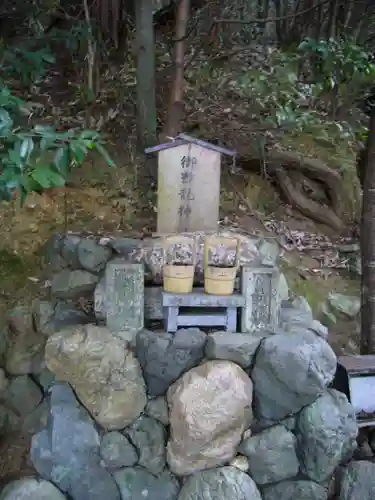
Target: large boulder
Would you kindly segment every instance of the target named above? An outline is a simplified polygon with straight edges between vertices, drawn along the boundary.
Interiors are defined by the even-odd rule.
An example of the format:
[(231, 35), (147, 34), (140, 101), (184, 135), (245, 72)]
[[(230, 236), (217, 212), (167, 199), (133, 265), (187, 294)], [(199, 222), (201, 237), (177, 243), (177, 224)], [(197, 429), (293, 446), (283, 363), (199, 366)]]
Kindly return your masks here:
[(279, 334), (266, 338), (262, 343), (257, 354), (251, 376), (254, 383), (255, 413), (257, 418), (267, 421), (271, 424), (299, 411), (305, 406), (313, 402), (328, 386), (335, 375), (337, 363), (335, 354), (325, 340), (311, 332), (303, 330), (300, 334)]
[(33, 305), (34, 322), (37, 331), (46, 336), (49, 336), (58, 331), (64, 328), (77, 325), (90, 323), (90, 318), (84, 311), (77, 309), (76, 305), (71, 302), (59, 301), (53, 302), (36, 300)]
[(262, 339), (261, 335), (254, 335), (247, 333), (235, 333), (221, 332), (209, 333), (206, 345), (205, 354), (207, 359), (216, 359), (232, 361), (238, 364), (245, 369), (249, 368), (253, 363), (256, 352)]
[(373, 500), (375, 497), (375, 483), (374, 479), (375, 475), (375, 465), (373, 462), (365, 461), (359, 461), (357, 462), (352, 462), (344, 469), (340, 487), (339, 500)]
[(30, 456), (35, 469), (42, 477), (51, 481), (62, 491), (74, 500), (120, 500), (120, 495), (114, 480), (109, 472), (102, 466), (99, 452), (100, 438), (93, 421), (88, 413), (77, 401), (71, 388), (66, 384), (56, 384), (50, 390), (50, 411), (47, 428), (34, 436), (32, 440)]
[(111, 430), (122, 429), (131, 423), (140, 415), (147, 403), (145, 383), (143, 379), (140, 365), (132, 352), (128, 350), (126, 342), (113, 336), (107, 328), (90, 325), (85, 325), (62, 330), (49, 337), (46, 347), (45, 358), (47, 367), (59, 380), (69, 382), (72, 386), (81, 402), (85, 405), (97, 422), (105, 428)]
[(126, 430), (126, 434), (137, 449), (139, 459), (138, 464), (148, 470), (156, 476), (164, 470), (166, 463), (165, 443), (167, 438), (165, 428), (161, 423), (154, 419), (144, 415), (142, 415), (129, 427)]
[(118, 469), (124, 467), (133, 467), (138, 461), (138, 455), (134, 446), (130, 443), (129, 439), (119, 432), (117, 431), (112, 431), (105, 434), (102, 438), (100, 446), (100, 454), (108, 469)]
[(154, 500), (177, 500), (180, 488), (177, 480), (170, 472), (166, 470), (156, 477), (147, 470), (141, 467), (136, 467), (132, 468), (124, 468), (114, 473), (114, 478), (118, 486), (121, 493), (121, 500), (143, 500), (147, 499)]
[(136, 355), (142, 367), (147, 386), (148, 392), (150, 396), (159, 396), (165, 394), (170, 385), (176, 381), (181, 375), (199, 363), (202, 359), (204, 355), (204, 349), (207, 337), (205, 333), (196, 328), (190, 328), (186, 329), (180, 329), (174, 334), (154, 332), (146, 330), (141, 330), (136, 337)]
[(311, 481), (305, 480), (287, 480), (276, 484), (265, 487), (262, 491), (262, 496), (263, 500), (328, 500), (328, 492), (326, 488), (321, 485)]
[(177, 500), (262, 500), (261, 495), (254, 481), (245, 473), (234, 467), (221, 467), (219, 468), (199, 472), (191, 476), (185, 481)]
[(81, 296), (89, 294), (93, 292), (97, 283), (100, 280), (98, 276), (84, 270), (72, 270), (64, 269), (54, 276), (51, 283), (51, 292), (52, 296), (61, 299), (75, 299)]
[(28, 478), (23, 478), (7, 485), (3, 490), (0, 496), (0, 500), (66, 500), (66, 497), (51, 483), (42, 479)]
[(295, 435), (282, 425), (276, 425), (256, 435), (243, 440), (239, 448), (239, 452), (245, 455), (248, 459), (249, 473), (253, 480), (259, 485), (274, 483), (297, 476), (299, 469), (299, 463), (296, 451), (296, 447), (297, 441)]
[(345, 395), (335, 390), (331, 389), (302, 410), (297, 420), (296, 433), (298, 442), (301, 471), (311, 479), (317, 482), (323, 482), (329, 478), (340, 463), (350, 458), (356, 448), (356, 439), (358, 431), (355, 412)]
[(252, 394), (252, 382), (244, 371), (236, 364), (226, 361), (209, 361), (191, 370), (184, 375), (169, 389), (167, 394), (170, 411), (170, 425), (171, 433), (167, 448), (167, 458), (171, 471), (178, 475), (188, 475), (203, 469), (225, 464), (235, 456), (237, 447), (241, 439), (243, 432), (249, 423), (249, 416), (251, 412)]

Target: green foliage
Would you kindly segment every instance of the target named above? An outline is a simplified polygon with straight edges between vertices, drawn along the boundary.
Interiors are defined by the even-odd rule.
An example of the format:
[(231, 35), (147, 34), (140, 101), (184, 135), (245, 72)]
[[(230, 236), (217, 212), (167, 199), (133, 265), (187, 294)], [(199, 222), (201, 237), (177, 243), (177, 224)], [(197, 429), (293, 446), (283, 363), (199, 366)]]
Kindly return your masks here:
[(48, 47), (34, 50), (14, 47), (4, 51), (2, 55), (2, 63), (0, 66), (0, 71), (2, 72), (3, 78), (10, 78), (18, 80), (25, 86), (29, 86), (34, 82), (41, 79), (45, 75), (48, 65), (55, 62), (55, 57)]
[[(0, 200), (10, 200), (14, 192), (18, 192), (22, 202), (30, 191), (40, 192), (46, 189), (64, 186), (72, 168), (82, 166), (87, 154), (91, 151), (96, 151), (103, 156), (105, 160), (111, 167), (115, 165), (109, 156), (98, 133), (94, 131), (86, 130), (81, 131), (71, 130), (60, 132), (48, 125), (38, 125), (30, 126), (28, 122), (30, 104), (16, 96), (4, 83), (0, 81)], [(21, 83), (29, 85), (44, 75), (48, 64), (54, 62), (54, 55), (47, 49), (42, 49), (31, 52), (23, 49), (14, 49), (3, 52), (3, 72), (4, 78), (18, 79)]]
[(318, 41), (310, 38), (305, 38), (297, 48), (297, 53), (300, 55), (301, 61), (308, 61), (312, 70), (314, 81), (323, 83), (325, 91), (355, 82), (355, 85), (365, 86), (373, 83), (375, 74), (375, 67), (370, 58), (370, 55), (352, 40), (343, 38), (337, 39), (331, 38), (327, 40), (323, 39)]
[(290, 126), (295, 132), (308, 131), (316, 137), (317, 141), (333, 147), (339, 141), (356, 142), (364, 130), (360, 123), (353, 124), (345, 120), (350, 116), (343, 116), (338, 120), (337, 109), (352, 106), (354, 102), (364, 98), (374, 80), (375, 66), (371, 63), (370, 56), (359, 47), (351, 42), (344, 40), (327, 40), (316, 41), (305, 39), (296, 50), (287, 53), (276, 51), (271, 55), (269, 65), (256, 70), (246, 71), (235, 81), (230, 82), (231, 87), (244, 98), (251, 100), (254, 105), (254, 109), (261, 118), (262, 122), (273, 127)]

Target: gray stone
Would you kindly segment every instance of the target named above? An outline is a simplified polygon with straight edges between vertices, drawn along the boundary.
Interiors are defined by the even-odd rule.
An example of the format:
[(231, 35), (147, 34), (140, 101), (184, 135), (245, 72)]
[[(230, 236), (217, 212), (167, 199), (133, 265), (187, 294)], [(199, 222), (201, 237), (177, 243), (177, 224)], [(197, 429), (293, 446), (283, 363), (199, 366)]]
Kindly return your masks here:
[(262, 490), (262, 494), (263, 500), (327, 500), (328, 494), (326, 488), (314, 482), (305, 480), (287, 480), (274, 485), (266, 487)]
[(289, 299), (289, 289), (287, 281), (285, 275), (282, 273), (280, 273), (278, 288), (278, 293), (279, 299), (281, 302), (286, 301)]
[(6, 375), (4, 370), (1, 367), (0, 369), (0, 399), (3, 399), (5, 395), (5, 393), (9, 386), (9, 381)]
[(32, 412), (39, 404), (42, 400), (43, 396), (42, 392), (38, 385), (28, 376), (19, 376), (12, 380), (7, 390), (6, 397), (6, 402), (9, 407), (17, 412), (20, 416), (24, 417)]
[(80, 310), (72, 303), (61, 301), (57, 301), (57, 303), (46, 301), (37, 301), (34, 305), (34, 318), (37, 330), (39, 332), (48, 337), (54, 333), (62, 329), (70, 326), (86, 324), (90, 322), (90, 318), (84, 311)]
[(49, 239), (45, 245), (44, 244), (43, 253), (45, 262), (45, 266), (48, 276), (63, 269), (67, 267), (68, 265), (64, 260), (61, 254), (62, 246), (64, 235), (54, 233)]
[(274, 328), (278, 326), (279, 322), (279, 315), (281, 302), (278, 294), (280, 274), (278, 270), (274, 268), (262, 267), (257, 268), (244, 266), (241, 271), (241, 292), (246, 300), (246, 306), (243, 308), (241, 316), (241, 331), (252, 333), (262, 331), (269, 328)]
[(114, 250), (119, 256), (127, 258), (131, 255), (131, 252), (142, 247), (142, 244), (141, 240), (130, 238), (117, 238), (108, 242), (108, 246)]
[(245, 473), (235, 467), (219, 467), (221, 468), (212, 469), (199, 472), (187, 478), (181, 490), (178, 500), (249, 500), (262, 500), (261, 495), (254, 481)]
[(80, 265), (78, 257), (78, 251), (77, 253), (78, 246), (81, 241), (82, 240), (80, 236), (72, 234), (68, 234), (63, 237), (60, 246), (60, 250), (63, 260), (67, 263), (70, 268), (75, 269), (79, 269)]
[(296, 446), (297, 440), (293, 433), (289, 431), (282, 425), (277, 425), (256, 435), (244, 440), (239, 447), (239, 452), (248, 457), (249, 469), (249, 474), (257, 484), (262, 485), (278, 482), (296, 476), (299, 470), (299, 463), (296, 452)]
[(288, 301), (283, 303), (280, 312), (280, 325), (286, 332), (291, 333), (291, 330), (301, 328), (301, 327), (308, 328), (312, 325), (313, 317), (311, 309), (309, 305), (304, 297), (299, 297), (292, 302)]
[(136, 338), (136, 355), (142, 367), (144, 376), (146, 381), (149, 395), (153, 396), (157, 396), (165, 394), (170, 385), (178, 379), (181, 375), (195, 366), (203, 359), (207, 335), (197, 328), (190, 328), (188, 329), (180, 329), (174, 335), (165, 333), (152, 332), (147, 330), (143, 330), (139, 332)]
[(126, 433), (138, 451), (139, 459), (138, 463), (153, 474), (156, 475), (160, 474), (164, 469), (166, 462), (166, 452), (165, 448), (167, 436), (163, 425), (155, 419), (142, 415), (129, 427), (126, 429)]
[(0, 404), (0, 437), (5, 428), (7, 423), (8, 413), (6, 408), (4, 405)]
[(110, 248), (99, 244), (95, 241), (91, 239), (85, 239), (79, 241), (77, 248), (77, 252), (78, 260), (82, 268), (94, 273), (98, 273), (102, 271), (113, 254)]
[(335, 375), (337, 363), (335, 354), (327, 342), (311, 332), (304, 332), (299, 335), (280, 334), (264, 339), (257, 354), (251, 376), (254, 383), (255, 406), (255, 414), (257, 419), (264, 419), (276, 422), (291, 414), (297, 413), (303, 407), (313, 402), (328, 386)]
[(5, 356), (9, 340), (9, 330), (7, 326), (3, 327), (0, 327), (0, 366), (4, 366), (5, 364)]
[(74, 500), (120, 500), (120, 494), (112, 476), (101, 464), (99, 449), (100, 442), (98, 433), (91, 418), (88, 413), (77, 401), (73, 392), (67, 384), (55, 384), (50, 391), (50, 412), (48, 420), (48, 428), (37, 434), (32, 439), (31, 450), (30, 454), (32, 463), (39, 474), (52, 482), (63, 492), (67, 494)]
[(147, 415), (157, 420), (166, 426), (169, 425), (169, 412), (167, 400), (163, 395), (154, 399), (149, 400), (146, 407), (145, 412)]
[(292, 416), (291, 416), (279, 422), (284, 426), (284, 427), (290, 431), (293, 431), (295, 428), (296, 422), (296, 418)]
[(114, 472), (114, 477), (121, 493), (121, 500), (177, 500), (179, 489), (179, 484), (175, 477), (167, 471), (165, 471), (157, 477), (141, 467), (127, 468)]
[(79, 297), (79, 296), (88, 294), (94, 291), (96, 283), (98, 282), (99, 278), (95, 275), (83, 270), (64, 270), (54, 276), (51, 283), (51, 295), (59, 299), (74, 299)]
[(7, 341), (5, 361), (5, 370), (10, 375), (21, 375), (35, 373), (39, 369), (43, 359), (46, 340), (44, 336), (35, 331), (32, 312), (29, 307), (17, 306), (7, 313), (8, 326)]
[(331, 307), (337, 311), (349, 317), (349, 318), (353, 318), (357, 316), (360, 310), (361, 303), (359, 298), (354, 296), (347, 296), (342, 294), (336, 293), (332, 293), (327, 297)]
[(4, 417), (0, 417), (0, 420), (5, 418), (5, 420), (3, 420), (4, 430), (3, 428), (4, 433), (14, 432), (18, 432), (17, 433), (21, 431), (22, 423), (22, 419), (20, 415), (11, 409), (4, 406), (2, 410), (0, 408), (0, 413), (2, 413)]
[(106, 296), (105, 300), (106, 318), (106, 323), (109, 330), (116, 335), (128, 341), (132, 341), (135, 337), (136, 333), (144, 327), (144, 269), (142, 264), (131, 264), (119, 259), (111, 261), (107, 266), (105, 274)]
[(49, 390), (50, 387), (55, 383), (56, 379), (55, 375), (47, 368), (44, 362), (43, 362), (40, 373), (35, 377), (37, 381), (42, 388), (45, 393)]
[(138, 455), (134, 447), (126, 437), (116, 430), (105, 434), (101, 440), (100, 449), (100, 454), (107, 467), (116, 469), (124, 467), (132, 467), (138, 462)]
[(295, 298), (292, 302), (292, 307), (293, 307), (301, 311), (301, 312), (305, 312), (306, 314), (311, 315), (310, 316), (312, 320), (312, 310), (306, 298), (302, 296), (300, 296)]
[(258, 246), (261, 261), (261, 265), (268, 266), (277, 266), (280, 254), (280, 248), (278, 242), (274, 241), (263, 240), (259, 247)]
[(47, 427), (47, 423), (49, 414), (49, 406), (48, 401), (44, 400), (28, 415), (27, 415), (22, 424), (22, 430), (23, 434), (31, 436), (41, 431)]
[(375, 497), (375, 483), (374, 479), (375, 475), (375, 465), (373, 462), (365, 461), (359, 461), (357, 462), (352, 462), (345, 468), (341, 482), (339, 500), (373, 500)]
[(238, 364), (245, 369), (250, 367), (253, 363), (254, 357), (262, 339), (261, 335), (254, 335), (243, 333), (236, 333), (217, 332), (208, 334), (205, 352), (206, 359), (215, 359), (232, 361)]
[(7, 485), (3, 490), (0, 496), (0, 500), (65, 500), (66, 498), (53, 484), (42, 479), (30, 478), (23, 478)]
[(301, 469), (309, 478), (317, 482), (322, 482), (329, 478), (340, 463), (351, 457), (356, 447), (357, 427), (355, 411), (348, 401), (345, 395), (337, 391), (330, 389), (311, 404), (303, 409), (298, 417), (296, 429)]

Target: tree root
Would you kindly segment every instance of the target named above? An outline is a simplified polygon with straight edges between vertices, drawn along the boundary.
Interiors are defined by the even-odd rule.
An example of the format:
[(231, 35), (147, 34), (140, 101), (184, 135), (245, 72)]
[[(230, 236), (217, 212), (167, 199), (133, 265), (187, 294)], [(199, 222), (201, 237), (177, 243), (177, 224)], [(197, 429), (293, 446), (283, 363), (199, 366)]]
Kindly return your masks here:
[[(338, 172), (330, 168), (320, 161), (316, 159), (310, 158), (294, 152), (274, 151), (269, 151), (266, 158), (267, 168), (269, 172), (274, 174), (284, 195), (290, 204), (303, 214), (315, 221), (329, 226), (339, 232), (343, 227), (343, 223), (340, 217), (341, 210), (342, 178)], [(307, 195), (304, 184), (304, 178), (308, 183), (308, 179), (319, 182), (309, 183), (317, 185), (319, 183), (323, 186), (328, 198), (317, 201)], [(288, 171), (294, 170), (289, 175)]]

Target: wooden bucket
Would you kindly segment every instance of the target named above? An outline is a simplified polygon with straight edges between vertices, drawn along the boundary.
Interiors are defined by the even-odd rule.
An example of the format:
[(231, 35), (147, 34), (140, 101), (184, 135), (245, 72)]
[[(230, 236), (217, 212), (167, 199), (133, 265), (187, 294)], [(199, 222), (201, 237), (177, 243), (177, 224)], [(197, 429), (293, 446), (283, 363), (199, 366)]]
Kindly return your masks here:
[[(164, 249), (164, 259), (165, 263), (163, 267), (163, 287), (166, 292), (177, 294), (191, 293), (193, 288), (195, 267), (196, 263), (196, 254), (195, 239), (191, 237), (181, 236), (171, 236), (165, 238)], [(192, 255), (191, 264), (187, 264), (183, 261), (179, 263), (177, 258), (171, 263), (166, 263), (168, 249), (175, 247), (178, 245), (184, 245), (192, 247)]]
[[(232, 295), (234, 291), (234, 287), (239, 263), (239, 241), (237, 238), (233, 238), (214, 236), (209, 236), (205, 238), (204, 251), (204, 287), (206, 293), (216, 295)], [(210, 261), (210, 249), (216, 249), (219, 247), (224, 247), (229, 251), (233, 249), (235, 253), (234, 262), (232, 266), (228, 267), (219, 263), (213, 265)]]

